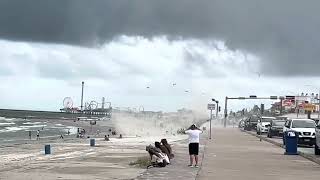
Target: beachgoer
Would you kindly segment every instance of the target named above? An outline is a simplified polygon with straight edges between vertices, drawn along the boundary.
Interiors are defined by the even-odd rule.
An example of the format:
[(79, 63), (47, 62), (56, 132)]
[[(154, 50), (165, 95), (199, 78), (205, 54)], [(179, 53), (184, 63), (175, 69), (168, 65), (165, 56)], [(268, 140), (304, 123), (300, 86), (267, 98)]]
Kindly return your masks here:
[(169, 143), (168, 145), (167, 139), (161, 139), (161, 141), (162, 145), (166, 148), (169, 154), (168, 155), (169, 158), (172, 159), (174, 158), (174, 153), (173, 155), (172, 149), (170, 145)]
[(121, 140), (123, 137), (121, 133), (119, 137)]
[[(202, 132), (199, 128), (198, 129), (194, 123), (192, 126), (185, 131), (185, 133), (189, 135), (189, 148), (190, 162), (189, 167), (194, 167), (198, 168), (198, 159), (199, 149), (200, 135)], [(195, 159), (195, 166), (193, 166), (193, 163)]]
[(37, 130), (37, 140), (40, 140), (40, 130)]
[(70, 130), (69, 128), (67, 134), (70, 135)]
[(33, 132), (29, 131), (29, 138), (31, 141), (32, 137), (32, 133)]
[(61, 133), (60, 139), (64, 139), (63, 135)]
[(166, 154), (162, 153), (160, 149), (155, 147), (151, 145), (147, 146), (146, 147), (146, 151), (148, 151), (148, 153), (149, 153), (152, 166), (159, 167), (164, 167), (168, 164), (170, 163), (169, 159)]
[(161, 145), (161, 143), (159, 142), (155, 142), (155, 147), (160, 149), (162, 153), (166, 154), (169, 158), (169, 156), (170, 154), (168, 150), (165, 146)]
[(109, 135), (105, 135), (105, 141), (110, 141)]

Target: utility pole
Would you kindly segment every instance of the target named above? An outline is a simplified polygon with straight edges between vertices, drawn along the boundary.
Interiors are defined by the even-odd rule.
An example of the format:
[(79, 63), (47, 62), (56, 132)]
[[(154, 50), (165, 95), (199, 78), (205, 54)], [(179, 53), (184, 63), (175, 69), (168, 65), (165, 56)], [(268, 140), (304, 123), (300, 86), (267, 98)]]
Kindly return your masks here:
[(82, 88), (81, 101), (81, 112), (83, 112), (83, 103), (84, 89), (84, 82), (82, 82)]
[(224, 116), (224, 126), (226, 129), (227, 117), (228, 116), (227, 105), (228, 98), (226, 95), (225, 102), (225, 109), (224, 113), (225, 111)]
[[(215, 105), (216, 104), (208, 104), (208, 110), (210, 110), (210, 122), (209, 123), (210, 127), (209, 134), (209, 139), (213, 138), (212, 137), (212, 117), (213, 113), (212, 115), (212, 110), (216, 108)], [(212, 99), (212, 101), (215, 101), (215, 99)]]
[(283, 104), (282, 106), (283, 102), (283, 98), (280, 98), (280, 115), (282, 115), (283, 108)]
[(219, 101), (216, 101), (216, 119), (218, 122), (218, 118), (219, 106)]
[[(318, 119), (320, 119), (320, 89), (319, 89), (319, 93), (317, 98), (318, 102)], [(319, 88), (315, 87), (316, 88), (318, 89)], [(313, 87), (314, 87), (314, 86), (313, 85)]]
[(212, 127), (211, 123), (212, 119), (212, 108), (210, 111), (210, 124), (209, 122), (210, 126), (210, 130), (209, 132), (210, 136), (209, 139), (213, 138), (212, 137)]

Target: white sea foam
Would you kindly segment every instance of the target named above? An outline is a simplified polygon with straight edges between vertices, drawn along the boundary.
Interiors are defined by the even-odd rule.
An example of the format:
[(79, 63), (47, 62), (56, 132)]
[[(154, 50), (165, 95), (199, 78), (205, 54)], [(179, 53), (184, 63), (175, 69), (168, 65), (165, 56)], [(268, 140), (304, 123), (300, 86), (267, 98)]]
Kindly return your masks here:
[(14, 132), (27, 129), (29, 128), (19, 127), (6, 127), (6, 132)]
[(3, 120), (10, 121), (16, 120), (16, 118), (6, 118)]
[(70, 133), (71, 134), (77, 134), (77, 127), (69, 126), (68, 127), (67, 125), (66, 130), (67, 128), (66, 133), (69, 129)]
[(40, 127), (40, 128), (48, 126), (46, 125), (34, 125), (32, 126), (20, 126), (18, 127), (25, 128), (35, 128)]
[(45, 122), (26, 122), (22, 124), (27, 125), (34, 125), (38, 124), (47, 123)]
[(7, 122), (5, 123), (0, 123), (0, 126), (4, 126), (16, 124), (12, 122)]

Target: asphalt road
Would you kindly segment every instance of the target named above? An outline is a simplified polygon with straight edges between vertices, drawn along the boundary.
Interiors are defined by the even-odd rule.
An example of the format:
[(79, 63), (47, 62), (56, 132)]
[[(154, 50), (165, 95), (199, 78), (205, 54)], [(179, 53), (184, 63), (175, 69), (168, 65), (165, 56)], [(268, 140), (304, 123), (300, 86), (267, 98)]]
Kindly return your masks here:
[[(299, 146), (298, 149), (298, 151), (302, 152), (306, 154), (314, 155), (314, 147), (312, 146), (313, 147), (303, 146)], [(271, 140), (279, 143), (283, 143), (282, 137), (278, 137), (268, 138), (266, 134), (263, 134), (262, 136)], [(314, 156), (316, 157), (320, 159), (320, 156)], [(251, 131), (255, 133), (257, 132), (253, 131)]]

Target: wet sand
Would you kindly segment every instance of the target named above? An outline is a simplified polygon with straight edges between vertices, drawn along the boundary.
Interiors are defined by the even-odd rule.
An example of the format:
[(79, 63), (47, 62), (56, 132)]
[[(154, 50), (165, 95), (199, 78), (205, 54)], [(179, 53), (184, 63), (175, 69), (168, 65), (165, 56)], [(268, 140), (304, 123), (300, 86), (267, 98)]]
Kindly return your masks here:
[[(145, 146), (152, 143), (156, 140), (160, 140), (161, 137), (126, 137), (122, 139), (113, 137), (109, 142), (103, 140), (103, 138), (96, 138), (96, 147), (89, 147), (89, 139), (65, 139), (32, 141), (32, 143), (17, 145), (8, 145), (0, 148), (0, 179), (13, 180), (24, 179), (37, 180), (44, 179), (48, 180), (59, 179), (133, 179), (146, 170), (128, 165), (139, 157), (146, 156)], [(49, 143), (52, 147), (52, 155), (44, 155), (44, 145)], [(181, 140), (187, 137), (182, 135), (178, 136), (167, 137), (170, 142)]]
[[(76, 134), (64, 135), (64, 139), (59, 139), (59, 136), (47, 138), (41, 137), (40, 141), (36, 141), (34, 136), (32, 140), (26, 139), (13, 144), (4, 144), (0, 145), (0, 179), (11, 180), (16, 180), (20, 179), (29, 180), (39, 180), (43, 179), (47, 180), (60, 179), (133, 179), (142, 174), (146, 170), (133, 166), (129, 166), (130, 162), (136, 161), (140, 157), (149, 156), (144, 147), (150, 144), (154, 144), (154, 141), (159, 141), (163, 138), (167, 138), (169, 143), (173, 144), (178, 141), (186, 139), (187, 135), (174, 135), (159, 126), (160, 124), (159, 119), (157, 126), (154, 122), (143, 119), (132, 119), (128, 116), (117, 121), (97, 121), (97, 125), (91, 126), (89, 121), (77, 121), (64, 119), (48, 120), (44, 119), (35, 121), (50, 121), (50, 123), (59, 124), (66, 126), (84, 128), (86, 131), (86, 137), (91, 136), (85, 139), (76, 138)], [(115, 129), (121, 131), (125, 132), (122, 139), (119, 138), (119, 131), (117, 136), (111, 136), (111, 141), (104, 141), (104, 135), (111, 133), (110, 128)], [(44, 147), (47, 143), (51, 145), (51, 155), (44, 155)], [(96, 147), (90, 147), (90, 138), (96, 138)], [(179, 129), (179, 125), (170, 124), (168, 121), (165, 125), (172, 125), (167, 129), (172, 130), (172, 127)], [(140, 132), (140, 136), (135, 135)], [(101, 132), (98, 135), (97, 131)]]

